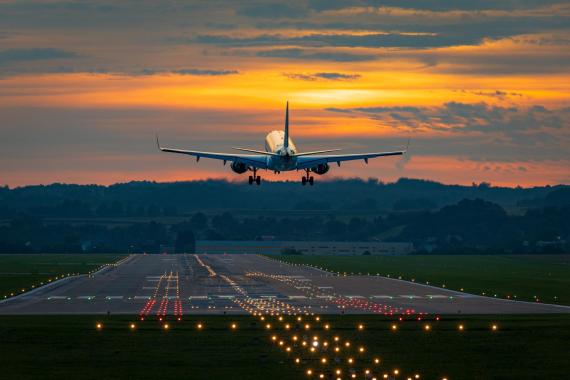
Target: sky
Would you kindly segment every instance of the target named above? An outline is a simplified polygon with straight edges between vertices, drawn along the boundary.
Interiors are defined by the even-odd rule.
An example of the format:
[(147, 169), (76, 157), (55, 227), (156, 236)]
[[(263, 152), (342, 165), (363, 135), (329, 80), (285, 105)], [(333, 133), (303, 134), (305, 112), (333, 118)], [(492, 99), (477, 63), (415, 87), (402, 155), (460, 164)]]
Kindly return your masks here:
[[(568, 1), (530, 0), (406, 0), (329, 0), (251, 1), (238, 0), (172, 1), (124, 0), (120, 1), (0, 0), (0, 185), (18, 186), (58, 182), (108, 184), (133, 180), (174, 181), (217, 178), (239, 181), (245, 180), (219, 162), (157, 152), (154, 137), (157, 132), (164, 146), (231, 153), (233, 146), (262, 149), (266, 132), (283, 128), (285, 101), (290, 101), (291, 135), (300, 151), (340, 147), (348, 153), (401, 149), (411, 138), (410, 153), (403, 158), (391, 157), (333, 166), (327, 177), (373, 177), (389, 183), (403, 177), (427, 179), (452, 184), (490, 183), (497, 186), (535, 186), (570, 183), (570, 8)], [(269, 180), (300, 180), (301, 173), (260, 174)]]

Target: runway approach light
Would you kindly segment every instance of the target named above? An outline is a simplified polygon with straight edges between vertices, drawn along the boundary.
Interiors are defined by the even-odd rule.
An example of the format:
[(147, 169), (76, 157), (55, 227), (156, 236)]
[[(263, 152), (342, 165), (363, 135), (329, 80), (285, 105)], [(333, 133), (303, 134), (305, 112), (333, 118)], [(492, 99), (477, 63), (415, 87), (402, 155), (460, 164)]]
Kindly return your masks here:
[(130, 329), (133, 330), (136, 328), (136, 325), (133, 323), (130, 324)]
[(363, 330), (364, 329), (364, 325), (363, 324), (359, 324), (358, 326), (358, 330)]
[(170, 326), (169, 325), (167, 322), (166, 324), (163, 325), (165, 326), (163, 326), (165, 330), (168, 330)]
[(493, 324), (491, 328), (492, 328), (493, 331), (497, 331), (498, 329), (498, 325), (494, 324)]
[(232, 323), (231, 325), (231, 329), (235, 330), (236, 328), (237, 330), (237, 324), (236, 323)]
[(464, 325), (462, 324), (461, 324), (458, 326), (458, 330), (461, 331), (465, 330), (464, 329)]
[(97, 323), (96, 326), (97, 329), (100, 330), (101, 330), (103, 326), (102, 323)]
[(199, 330), (203, 329), (203, 324), (202, 323), (198, 323), (196, 327), (197, 327), (198, 331)]

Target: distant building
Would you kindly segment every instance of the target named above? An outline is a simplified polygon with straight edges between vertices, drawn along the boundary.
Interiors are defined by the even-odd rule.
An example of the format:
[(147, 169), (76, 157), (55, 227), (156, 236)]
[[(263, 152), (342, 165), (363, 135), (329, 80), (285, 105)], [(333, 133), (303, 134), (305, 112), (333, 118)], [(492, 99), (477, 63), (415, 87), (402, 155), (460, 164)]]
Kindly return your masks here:
[(285, 250), (294, 250), (306, 255), (316, 254), (345, 255), (360, 255), (364, 254), (377, 255), (402, 255), (412, 253), (414, 244), (405, 242), (401, 243), (373, 242), (337, 242), (327, 241), (323, 242), (319, 241), (216, 241), (198, 240), (196, 243), (196, 253), (217, 253), (238, 254), (243, 253), (266, 254), (280, 254)]

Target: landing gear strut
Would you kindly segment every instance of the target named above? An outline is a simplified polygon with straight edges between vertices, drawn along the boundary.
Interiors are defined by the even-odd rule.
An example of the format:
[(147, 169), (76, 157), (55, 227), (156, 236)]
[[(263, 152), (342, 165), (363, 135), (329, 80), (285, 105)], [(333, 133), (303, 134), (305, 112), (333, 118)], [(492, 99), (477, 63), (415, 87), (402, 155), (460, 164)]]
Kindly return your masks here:
[(260, 185), (261, 181), (261, 177), (257, 175), (257, 169), (254, 168), (253, 171), (253, 176), (249, 176), (249, 185), (252, 185), (254, 182), (256, 185)]
[(314, 177), (312, 176), (310, 176), (310, 169), (305, 169), (306, 173), (307, 174), (303, 177), (302, 178), (302, 184), (304, 187), (307, 183), (311, 186), (313, 186), (314, 182)]

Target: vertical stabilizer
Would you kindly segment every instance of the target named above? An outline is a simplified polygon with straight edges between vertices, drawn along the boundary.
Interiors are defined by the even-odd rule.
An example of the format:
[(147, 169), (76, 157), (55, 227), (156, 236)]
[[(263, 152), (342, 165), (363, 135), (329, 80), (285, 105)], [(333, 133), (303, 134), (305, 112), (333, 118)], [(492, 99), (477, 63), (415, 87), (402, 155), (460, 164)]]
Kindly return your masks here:
[(289, 113), (288, 102), (287, 100), (286, 107), (285, 125), (284, 134), (284, 147), (287, 148), (288, 148), (289, 144)]

